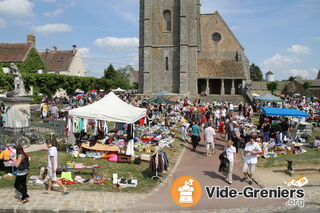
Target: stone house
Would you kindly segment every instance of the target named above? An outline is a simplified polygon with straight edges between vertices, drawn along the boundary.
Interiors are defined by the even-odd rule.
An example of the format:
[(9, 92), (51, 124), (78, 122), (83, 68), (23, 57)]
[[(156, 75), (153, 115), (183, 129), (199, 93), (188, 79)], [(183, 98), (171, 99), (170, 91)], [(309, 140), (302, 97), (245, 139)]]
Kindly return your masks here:
[(194, 95), (203, 92), (210, 94), (223, 95), (227, 94), (229, 95), (242, 94), (242, 90), (249, 80), (249, 62), (244, 53), (244, 49), (217, 11), (211, 14), (200, 14), (200, 0), (140, 0), (140, 35), (139, 58), (139, 93), (150, 94), (162, 90), (178, 94), (190, 94)]
[(32, 48), (35, 48), (35, 36), (32, 34), (28, 34), (26, 43), (0, 43), (0, 63), (7, 64), (8, 64), (7, 66), (2, 66), (2, 70), (5, 74), (9, 72), (9, 67), (9, 63), (17, 63), (15, 64), (23, 63), (26, 59), (30, 52)]
[(42, 60), (45, 65), (47, 73), (61, 74), (64, 75), (77, 76), (81, 76), (81, 77), (85, 76), (86, 69), (79, 52), (76, 47), (76, 45), (72, 45), (72, 50), (59, 50), (55, 47), (54, 46), (52, 50), (46, 49), (46, 51), (40, 52), (40, 56)]

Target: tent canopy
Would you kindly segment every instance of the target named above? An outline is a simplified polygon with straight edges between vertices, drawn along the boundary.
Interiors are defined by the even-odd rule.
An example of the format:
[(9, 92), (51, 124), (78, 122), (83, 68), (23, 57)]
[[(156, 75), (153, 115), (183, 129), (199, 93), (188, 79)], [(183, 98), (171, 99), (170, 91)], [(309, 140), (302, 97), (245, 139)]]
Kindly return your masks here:
[(156, 97), (144, 100), (144, 101), (152, 103), (159, 103), (172, 104), (174, 105), (178, 103), (176, 103), (171, 101), (165, 98), (161, 97), (157, 96), (159, 97)]
[(283, 102), (283, 99), (280, 98), (270, 94), (266, 94), (264, 95), (260, 95), (262, 96), (255, 97), (255, 99), (263, 102)]
[(262, 107), (262, 112), (268, 116), (284, 116), (301, 117), (308, 117), (308, 114), (305, 112), (300, 110), (294, 109), (278, 108), (266, 107)]
[(119, 87), (116, 89), (112, 91), (119, 92), (125, 92), (127, 90), (122, 89)]
[(156, 92), (153, 94), (160, 95), (164, 95), (173, 94), (169, 92), (164, 90), (161, 90)]
[(112, 92), (111, 92), (100, 100), (89, 105), (75, 109), (69, 111), (69, 115), (72, 116), (81, 118), (101, 120), (118, 122), (125, 123), (133, 123), (142, 118), (146, 116), (146, 109), (135, 107), (122, 101), (121, 99)]

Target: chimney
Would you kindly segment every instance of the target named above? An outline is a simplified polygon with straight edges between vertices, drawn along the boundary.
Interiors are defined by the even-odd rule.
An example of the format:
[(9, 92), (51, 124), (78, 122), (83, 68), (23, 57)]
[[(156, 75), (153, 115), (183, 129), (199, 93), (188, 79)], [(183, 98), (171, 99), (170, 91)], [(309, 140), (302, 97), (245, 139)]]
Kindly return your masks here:
[(29, 34), (27, 34), (27, 43), (31, 43), (34, 47), (35, 45), (36, 37), (31, 33)]
[(54, 54), (57, 50), (57, 46), (54, 46), (52, 47)]
[(71, 46), (73, 47), (73, 55), (75, 55), (77, 50), (76, 46), (77, 47), (76, 45)]

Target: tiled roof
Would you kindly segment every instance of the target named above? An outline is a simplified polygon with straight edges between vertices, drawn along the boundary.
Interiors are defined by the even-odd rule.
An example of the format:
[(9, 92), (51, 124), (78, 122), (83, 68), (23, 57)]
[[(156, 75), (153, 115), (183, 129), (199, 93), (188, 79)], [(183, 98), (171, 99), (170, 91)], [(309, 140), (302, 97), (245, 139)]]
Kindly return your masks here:
[(0, 61), (1, 63), (14, 62), (23, 62), (28, 54), (30, 50), (33, 46), (33, 44), (29, 43), (0, 43)]
[(223, 59), (205, 58), (198, 58), (198, 65), (197, 70), (198, 74), (198, 78), (220, 78), (245, 79), (245, 73), (243, 63), (240, 63), (234, 60)]
[(74, 57), (73, 51), (71, 50), (61, 50), (59, 51), (54, 51), (56, 52), (50, 51), (40, 52), (40, 56), (42, 60), (45, 65), (48, 72), (53, 71), (68, 71), (72, 61)]

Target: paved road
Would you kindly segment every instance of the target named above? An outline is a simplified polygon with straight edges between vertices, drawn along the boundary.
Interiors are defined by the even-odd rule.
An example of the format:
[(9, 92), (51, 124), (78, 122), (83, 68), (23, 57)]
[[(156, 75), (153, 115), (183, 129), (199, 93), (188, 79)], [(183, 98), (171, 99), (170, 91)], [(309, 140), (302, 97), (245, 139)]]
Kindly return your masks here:
[[(285, 200), (246, 199), (242, 198), (232, 199), (208, 199), (204, 189), (204, 185), (224, 187), (228, 185), (224, 180), (224, 175), (217, 171), (220, 163), (218, 156), (222, 152), (225, 142), (216, 140), (216, 155), (207, 157), (205, 155), (205, 142), (202, 140), (198, 148), (197, 152), (193, 152), (190, 147), (192, 147), (190, 143), (185, 144), (186, 150), (180, 164), (177, 169), (171, 181), (149, 196), (134, 208), (134, 210), (186, 210), (185, 208), (178, 206), (172, 202), (170, 194), (170, 187), (173, 180), (181, 176), (191, 176), (196, 178), (201, 184), (203, 189), (202, 192), (202, 199), (194, 206), (187, 209), (190, 210), (201, 210), (231, 208), (265, 207), (266, 206), (285, 206)], [(230, 187), (240, 190), (249, 185), (245, 182), (240, 182), (242, 175), (242, 163), (238, 162), (234, 169), (233, 183)], [(261, 188), (254, 183), (253, 188)], [(240, 160), (240, 153), (238, 153), (238, 160)]]

